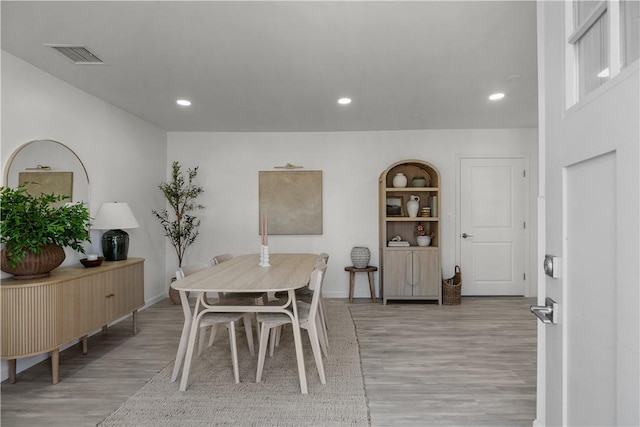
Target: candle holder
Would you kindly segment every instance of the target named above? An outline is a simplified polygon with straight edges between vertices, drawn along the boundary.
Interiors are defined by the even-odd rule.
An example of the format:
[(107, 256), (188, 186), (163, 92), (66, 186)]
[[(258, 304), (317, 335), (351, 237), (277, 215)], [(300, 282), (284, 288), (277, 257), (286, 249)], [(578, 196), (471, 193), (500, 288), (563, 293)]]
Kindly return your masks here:
[(268, 246), (265, 245), (261, 245), (260, 260), (260, 261), (259, 265), (263, 267), (268, 267), (270, 266), (269, 259), (269, 251)]

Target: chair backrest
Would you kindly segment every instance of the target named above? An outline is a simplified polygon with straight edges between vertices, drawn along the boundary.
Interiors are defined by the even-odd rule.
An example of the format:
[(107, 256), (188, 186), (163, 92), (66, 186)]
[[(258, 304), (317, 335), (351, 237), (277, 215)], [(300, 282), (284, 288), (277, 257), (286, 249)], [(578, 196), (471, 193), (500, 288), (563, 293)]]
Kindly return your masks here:
[[(189, 305), (188, 299), (185, 291), (179, 290), (181, 302), (182, 307), (185, 320), (190, 320), (192, 316), (191, 309)], [(184, 278), (185, 274), (181, 267), (176, 272), (176, 280), (180, 280)]]
[(217, 265), (225, 261), (229, 260), (233, 258), (233, 254), (224, 253), (226, 254), (223, 254), (217, 255), (211, 258), (210, 265), (212, 266)]
[(326, 271), (326, 264), (320, 262), (313, 271), (310, 278), (308, 287), (313, 291), (313, 295), (310, 306), (309, 317), (311, 319), (315, 318), (317, 311), (321, 295), (321, 288), (324, 278)]
[(328, 264), (329, 256), (329, 254), (322, 252), (324, 253), (320, 253), (316, 264), (316, 267), (320, 265), (321, 263)]

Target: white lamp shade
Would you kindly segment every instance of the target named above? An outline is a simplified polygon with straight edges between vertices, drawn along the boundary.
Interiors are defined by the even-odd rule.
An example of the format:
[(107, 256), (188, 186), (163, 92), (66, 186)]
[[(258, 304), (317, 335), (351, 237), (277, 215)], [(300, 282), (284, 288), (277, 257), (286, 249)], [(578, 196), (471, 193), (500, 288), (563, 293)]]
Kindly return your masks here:
[(112, 229), (123, 229), (138, 228), (139, 225), (128, 204), (129, 203), (113, 202), (103, 203), (98, 211), (92, 224), (92, 228), (97, 229), (103, 229), (107, 230)]

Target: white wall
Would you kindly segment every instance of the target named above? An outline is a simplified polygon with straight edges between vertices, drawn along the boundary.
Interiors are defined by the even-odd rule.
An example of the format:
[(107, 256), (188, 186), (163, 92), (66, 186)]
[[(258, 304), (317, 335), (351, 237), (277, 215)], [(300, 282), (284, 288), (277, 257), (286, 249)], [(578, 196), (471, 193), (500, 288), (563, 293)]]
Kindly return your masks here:
[[(368, 246), (372, 254), (371, 265), (378, 265), (378, 180), (381, 173), (394, 162), (414, 158), (428, 161), (441, 171), (442, 218), (456, 218), (456, 161), (461, 156), (494, 156), (525, 155), (529, 157), (532, 184), (537, 183), (537, 131), (533, 129), (520, 130), (440, 130), (369, 132), (249, 133), (169, 132), (168, 137), (167, 162), (177, 160), (186, 168), (200, 166), (198, 181), (206, 190), (199, 200), (207, 208), (199, 214), (202, 221), (200, 238), (187, 252), (183, 267), (194, 270), (206, 266), (209, 258), (215, 254), (227, 252), (236, 254), (257, 252), (259, 248), (258, 223), (258, 170), (272, 170), (276, 166), (291, 163), (304, 166), (304, 170), (323, 170), (323, 234), (315, 236), (270, 236), (269, 243), (271, 252), (293, 251), (326, 252), (331, 255), (324, 291), (328, 297), (348, 297), (348, 275), (343, 269), (350, 264), (351, 247), (358, 245)], [(441, 226), (442, 264), (445, 276), (451, 276), (456, 262), (455, 241), (455, 223), (444, 221)], [(366, 297), (369, 293), (365, 275), (357, 278), (355, 297)], [(167, 251), (167, 277), (175, 270), (175, 255)], [(532, 260), (535, 260), (536, 229), (531, 229)], [(531, 267), (531, 283), (535, 288), (537, 268)], [(534, 201), (538, 188), (532, 188), (530, 192)], [(531, 220), (535, 224), (536, 212), (530, 212)], [(376, 274), (376, 290), (379, 281)]]
[[(206, 189), (200, 201), (207, 208), (198, 214), (202, 220), (201, 237), (187, 252), (185, 270), (205, 267), (211, 255), (223, 252), (245, 253), (258, 251), (258, 172), (290, 162), (323, 172), (324, 233), (318, 236), (270, 236), (271, 251), (326, 251), (332, 256), (325, 286), (327, 297), (348, 296), (348, 278), (342, 267), (352, 264), (348, 255), (354, 245), (366, 245), (372, 250), (372, 264), (378, 265), (378, 180), (380, 173), (392, 163), (411, 158), (427, 160), (440, 170), (442, 185), (442, 212), (455, 218), (456, 162), (460, 156), (529, 156), (531, 172), (537, 169), (537, 133), (536, 129), (514, 130), (441, 130), (386, 132), (293, 133), (168, 133), (67, 84), (2, 50), (2, 112), (1, 151), (3, 169), (11, 153), (27, 141), (51, 139), (65, 144), (79, 156), (88, 171), (91, 190), (91, 215), (95, 215), (101, 203), (108, 201), (127, 201), (142, 227), (130, 231), (130, 256), (145, 258), (145, 297), (149, 304), (165, 295), (176, 265), (176, 258), (151, 210), (163, 208), (165, 202), (156, 185), (166, 180), (171, 162), (177, 159), (186, 168), (200, 165), (199, 183)], [(441, 236), (444, 274), (451, 275), (456, 262), (455, 243), (455, 222), (442, 222)], [(368, 289), (364, 277), (358, 277), (355, 297), (367, 297)], [(24, 370), (42, 357), (18, 360), (18, 371)], [(100, 233), (93, 231), (91, 251), (100, 252)], [(78, 256), (71, 256), (65, 264), (77, 263)], [(6, 364), (2, 363), (2, 378), (6, 379)], [(535, 230), (532, 230), (531, 246), (535, 246)], [(531, 188), (531, 196), (537, 195), (537, 189)]]
[[(2, 50), (2, 111), (1, 150), (3, 172), (10, 155), (20, 146), (32, 140), (49, 139), (63, 143), (75, 152), (85, 165), (89, 176), (91, 195), (90, 213), (93, 217), (102, 203), (108, 201), (121, 201), (129, 203), (141, 226), (137, 229), (127, 230), (130, 235), (129, 257), (145, 257), (145, 297), (148, 301), (166, 292), (168, 287), (164, 274), (164, 237), (158, 224), (151, 218), (151, 209), (164, 207), (164, 201), (156, 189), (157, 184), (165, 179), (166, 155), (166, 132), (65, 83)], [(100, 232), (92, 231), (92, 252), (101, 253)], [(18, 361), (18, 371), (22, 370), (42, 358), (27, 358)], [(65, 264), (76, 264), (80, 257), (74, 252), (68, 252)], [(6, 362), (2, 361), (2, 380), (7, 377)]]

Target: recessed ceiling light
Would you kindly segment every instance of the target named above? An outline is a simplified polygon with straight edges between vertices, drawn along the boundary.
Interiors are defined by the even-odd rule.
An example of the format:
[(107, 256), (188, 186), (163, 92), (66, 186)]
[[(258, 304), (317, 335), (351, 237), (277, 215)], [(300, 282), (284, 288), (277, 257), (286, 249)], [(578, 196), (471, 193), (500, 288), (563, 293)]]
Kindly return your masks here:
[(187, 100), (181, 99), (176, 101), (178, 105), (183, 106), (190, 106), (191, 104), (191, 102)]
[(342, 105), (347, 105), (351, 103), (352, 101), (352, 99), (347, 97), (339, 98), (337, 102)]
[(489, 99), (493, 101), (502, 99), (506, 95), (503, 93), (494, 93), (489, 96)]

